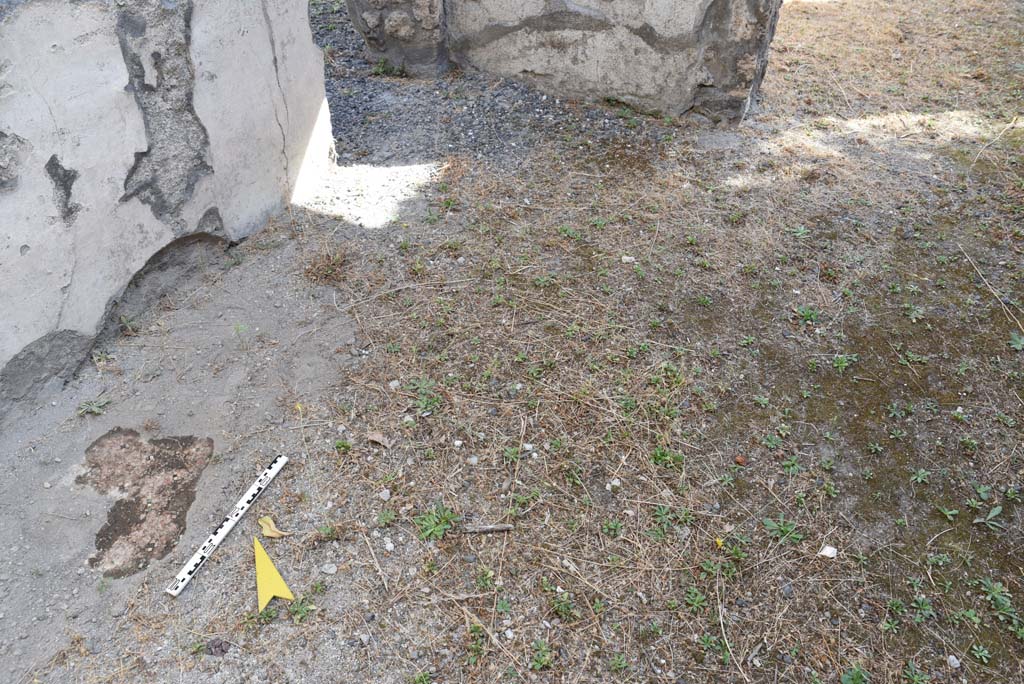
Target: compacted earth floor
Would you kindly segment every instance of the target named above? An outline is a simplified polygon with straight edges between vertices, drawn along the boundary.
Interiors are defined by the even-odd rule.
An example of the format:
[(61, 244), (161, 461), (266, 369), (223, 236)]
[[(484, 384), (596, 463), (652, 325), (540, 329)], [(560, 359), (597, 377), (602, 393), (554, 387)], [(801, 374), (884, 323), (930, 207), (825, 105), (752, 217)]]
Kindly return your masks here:
[[(119, 324), (76, 380), (45, 405), (16, 415), (10, 475), (0, 487), (6, 553), (0, 560), (0, 654), (4, 671), (31, 682), (686, 682), (1014, 682), (1024, 680), (1024, 12), (1016, 0), (788, 0), (784, 8), (759, 111), (738, 126), (701, 117), (659, 118), (616, 105), (563, 101), (515, 84), (460, 72), (431, 82), (395, 77), (388, 65), (366, 62), (340, 2), (312, 1), (311, 20), (324, 53), (341, 176), (364, 180), (350, 202), (291, 210), (241, 246), (190, 252), (192, 268), (155, 306)], [(175, 600), (162, 589), (254, 477), (279, 452), (292, 460), (189, 587)], [(296, 596), (257, 613), (251, 538), (258, 537)], [(266, 537), (255, 521), (266, 514), (289, 536)]]

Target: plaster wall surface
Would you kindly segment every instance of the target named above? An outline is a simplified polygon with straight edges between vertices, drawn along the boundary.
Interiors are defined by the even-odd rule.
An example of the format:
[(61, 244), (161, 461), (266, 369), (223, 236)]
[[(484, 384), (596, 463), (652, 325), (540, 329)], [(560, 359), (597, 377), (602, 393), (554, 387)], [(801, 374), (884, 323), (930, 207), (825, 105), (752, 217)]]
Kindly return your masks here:
[(305, 0), (204, 0), (197, 2), (150, 0), (128, 3), (49, 0), (0, 1), (0, 408), (47, 383), (64, 379), (81, 364), (107, 314), (136, 273), (159, 251), (192, 235), (205, 234), (233, 241), (249, 235), (286, 204), (302, 175), (327, 165), (332, 141), (324, 97), (322, 54), (312, 41)]
[[(366, 38), (371, 52), (415, 73), (445, 65), (446, 59), (465, 67), (525, 81), (556, 95), (584, 99), (616, 99), (648, 112), (678, 115), (691, 109), (731, 119), (745, 115), (760, 85), (782, 0), (448, 0), (442, 3), (429, 3), (425, 0), (347, 0), (356, 25)], [(403, 30), (388, 30), (399, 25)]]

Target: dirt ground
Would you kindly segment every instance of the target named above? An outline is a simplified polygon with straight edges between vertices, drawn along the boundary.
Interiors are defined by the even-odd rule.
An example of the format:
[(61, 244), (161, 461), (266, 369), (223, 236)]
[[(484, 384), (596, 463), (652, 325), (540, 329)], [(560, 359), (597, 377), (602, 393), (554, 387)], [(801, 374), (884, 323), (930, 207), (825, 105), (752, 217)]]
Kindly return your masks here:
[[(25, 681), (54, 682), (842, 682), (1014, 682), (1024, 680), (1024, 171), (1024, 5), (1014, 0), (786, 1), (759, 112), (737, 128), (696, 116), (671, 121), (617, 107), (565, 102), (466, 73), (429, 83), (379, 76), (360, 58), (340, 2), (313, 2), (310, 17), (326, 51), (328, 87), (341, 163), (373, 166), (389, 174), (424, 163), (436, 169), (381, 226), (296, 208), (240, 247), (191, 254), (194, 269), (155, 306), (126, 320), (67, 389), (2, 425), (0, 510), (9, 530), (0, 568), (0, 666)], [(173, 514), (192, 496), (180, 542), (125, 556), (141, 568), (118, 579), (95, 553), (122, 527), (128, 540), (150, 518), (140, 462), (173, 451), (175, 494), (154, 499)], [(267, 462), (279, 452), (293, 460), (183, 594), (172, 600), (162, 589)], [(271, 515), (288, 537), (261, 540), (298, 599), (256, 614), (251, 542), (259, 515)], [(111, 468), (112, 443), (125, 452), (124, 484)], [(193, 448), (209, 437), (215, 445), (210, 464)], [(175, 514), (150, 524), (173, 535)]]

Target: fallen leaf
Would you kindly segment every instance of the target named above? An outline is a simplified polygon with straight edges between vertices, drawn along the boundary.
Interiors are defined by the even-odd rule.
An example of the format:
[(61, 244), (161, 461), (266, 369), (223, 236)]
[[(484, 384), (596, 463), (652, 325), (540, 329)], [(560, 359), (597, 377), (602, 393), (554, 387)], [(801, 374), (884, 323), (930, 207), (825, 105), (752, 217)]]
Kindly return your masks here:
[(260, 526), (264, 536), (270, 538), (281, 538), (289, 535), (292, 533), (279, 530), (270, 516), (265, 516), (258, 519), (257, 521)]
[(368, 441), (375, 443), (381, 446), (385, 449), (390, 449), (392, 445), (392, 442), (380, 432), (372, 432), (367, 434)]

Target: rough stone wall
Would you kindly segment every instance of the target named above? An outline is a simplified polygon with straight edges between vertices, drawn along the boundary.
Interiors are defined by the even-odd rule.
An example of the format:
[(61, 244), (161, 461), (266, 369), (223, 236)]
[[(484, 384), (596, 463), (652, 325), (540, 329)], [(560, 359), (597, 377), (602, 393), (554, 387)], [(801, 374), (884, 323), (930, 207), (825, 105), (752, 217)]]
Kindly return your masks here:
[(250, 235), (288, 202), (301, 174), (328, 163), (331, 139), (324, 95), (322, 55), (311, 39), (306, 0), (145, 0), (126, 3), (97, 0), (0, 0), (0, 413), (8, 401), (29, 395), (42, 383), (65, 378), (80, 365), (106, 315), (131, 279), (155, 253), (195, 234), (207, 234), (231, 241)]
[[(736, 118), (745, 115), (759, 86), (767, 63), (768, 46), (773, 36), (781, 0), (525, 0), (448, 0), (435, 4), (424, 0), (347, 0), (358, 29), (366, 36), (370, 51), (412, 71), (424, 71), (443, 63), (444, 54), (456, 64), (526, 81), (556, 95), (584, 99), (613, 98), (645, 111), (676, 115), (694, 108), (706, 114)], [(387, 31), (388, 25), (402, 26), (402, 31)], [(430, 13), (415, 10), (430, 5)], [(419, 60), (419, 55), (429, 55), (431, 59)]]
[(444, 70), (448, 63), (444, 26), (444, 0), (347, 0), (350, 15), (354, 24), (366, 41), (369, 48), (376, 58), (386, 59), (390, 64), (416, 75), (431, 75)]

